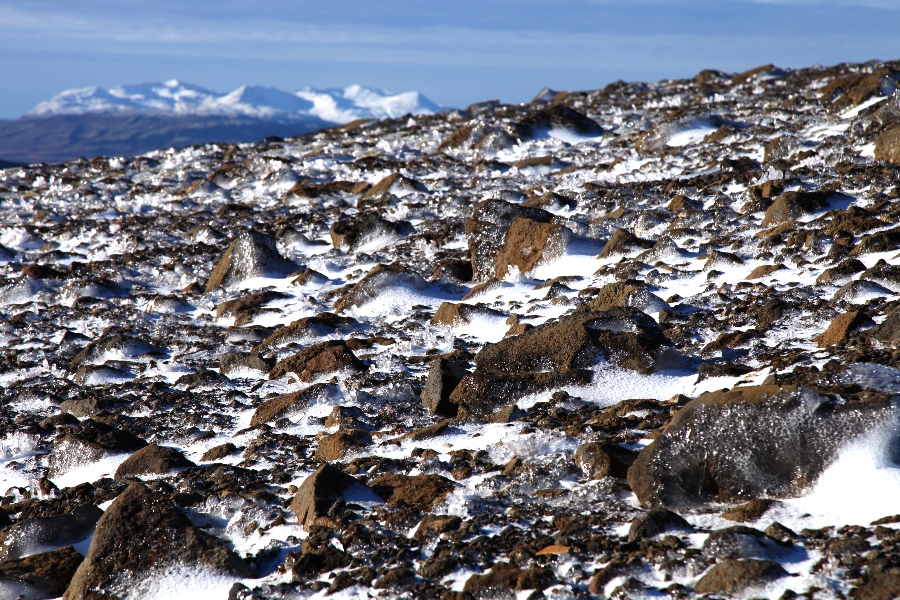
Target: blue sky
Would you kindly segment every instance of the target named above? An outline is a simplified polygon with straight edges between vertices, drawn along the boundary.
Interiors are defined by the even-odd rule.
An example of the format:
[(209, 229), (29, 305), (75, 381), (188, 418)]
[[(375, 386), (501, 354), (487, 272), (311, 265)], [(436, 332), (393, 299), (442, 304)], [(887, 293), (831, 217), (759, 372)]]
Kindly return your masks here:
[(418, 90), (443, 105), (458, 106), (495, 97), (507, 102), (527, 101), (544, 85), (557, 89), (595, 89), (617, 79), (636, 80), (688, 77), (705, 68), (738, 71), (769, 62), (788, 67), (900, 57), (900, 0), (462, 0), (457, 2), (348, 0), (269, 0), (262, 2), (227, 0), (162, 0), (136, 2), (129, 0), (0, 0), (0, 118), (15, 118), (39, 102), (67, 88), (178, 79), (223, 92), (245, 84), (272, 85), (289, 91), (302, 87), (341, 87), (353, 83), (399, 91)]

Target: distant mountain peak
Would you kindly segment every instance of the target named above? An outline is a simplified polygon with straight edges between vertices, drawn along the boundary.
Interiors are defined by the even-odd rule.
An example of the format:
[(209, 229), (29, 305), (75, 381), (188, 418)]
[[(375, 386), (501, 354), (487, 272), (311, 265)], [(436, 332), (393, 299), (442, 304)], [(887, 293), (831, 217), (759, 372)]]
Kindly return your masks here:
[(315, 117), (331, 123), (343, 123), (362, 118), (387, 118), (409, 113), (416, 114), (429, 114), (442, 108), (417, 92), (394, 93), (353, 84), (344, 88), (319, 89), (305, 88), (293, 93), (266, 86), (244, 85), (228, 93), (220, 93), (174, 79), (163, 82), (122, 85), (110, 88), (90, 87), (66, 90), (50, 99), (40, 103), (27, 113), (25, 117), (39, 117), (109, 113), (192, 115), (294, 120)]

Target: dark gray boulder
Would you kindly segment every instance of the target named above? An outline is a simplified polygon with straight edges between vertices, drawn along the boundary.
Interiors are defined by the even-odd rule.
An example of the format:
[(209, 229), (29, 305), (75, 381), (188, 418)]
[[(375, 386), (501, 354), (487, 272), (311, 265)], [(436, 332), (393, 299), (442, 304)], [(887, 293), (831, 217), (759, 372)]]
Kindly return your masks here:
[(765, 385), (737, 387), (733, 389), (706, 393), (684, 406), (654, 441), (640, 452), (628, 472), (628, 481), (643, 506), (687, 507), (712, 502), (738, 502), (762, 496), (789, 497), (797, 495), (810, 486), (834, 459), (843, 445), (860, 435), (893, 421), (895, 409), (889, 397), (883, 394), (871, 393), (860, 399), (840, 403), (802, 387)]

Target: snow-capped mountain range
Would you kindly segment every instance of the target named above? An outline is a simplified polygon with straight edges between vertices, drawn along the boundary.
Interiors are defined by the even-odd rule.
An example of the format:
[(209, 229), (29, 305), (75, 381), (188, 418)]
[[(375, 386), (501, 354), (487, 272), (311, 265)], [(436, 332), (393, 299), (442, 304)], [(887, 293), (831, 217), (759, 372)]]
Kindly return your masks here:
[(305, 88), (292, 93), (271, 87), (243, 86), (231, 92), (219, 93), (175, 80), (165, 82), (124, 85), (107, 89), (94, 87), (67, 90), (39, 104), (20, 118), (0, 122), (0, 169), (6, 160), (15, 163), (60, 162), (82, 157), (142, 154), (159, 148), (193, 146), (210, 142), (223, 143), (254, 142), (269, 136), (290, 137), (365, 118), (378, 119), (437, 112), (441, 107), (417, 92), (394, 93), (353, 85), (340, 89), (321, 89)]
[(161, 83), (147, 83), (117, 86), (109, 89), (90, 87), (67, 90), (46, 101), (40, 103), (27, 113), (26, 117), (43, 117), (57, 115), (78, 115), (92, 113), (131, 113), (246, 117), (262, 119), (288, 119), (313, 116), (332, 123), (343, 123), (362, 118), (389, 118), (408, 114), (428, 114), (441, 110), (438, 105), (417, 92), (394, 93), (353, 85), (343, 88), (321, 89), (305, 88), (292, 93), (271, 87), (245, 85), (229, 93), (217, 93), (192, 84), (171, 80)]

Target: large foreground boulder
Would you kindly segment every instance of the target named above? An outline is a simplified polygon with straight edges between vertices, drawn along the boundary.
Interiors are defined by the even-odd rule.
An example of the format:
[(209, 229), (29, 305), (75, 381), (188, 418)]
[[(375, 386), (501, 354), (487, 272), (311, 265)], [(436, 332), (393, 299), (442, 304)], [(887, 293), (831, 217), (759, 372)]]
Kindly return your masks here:
[(856, 437), (893, 421), (895, 408), (887, 395), (872, 394), (846, 402), (839, 402), (801, 387), (784, 387), (766, 385), (738, 387), (733, 389), (706, 393), (684, 406), (658, 438), (640, 452), (628, 472), (628, 481), (643, 506), (687, 507), (712, 502), (734, 502), (762, 496), (789, 497), (798, 495), (815, 481), (836, 456), (841, 447)]
[(682, 365), (683, 360), (654, 321), (642, 312), (632, 307), (617, 307), (604, 311), (582, 310), (493, 344), (486, 344), (475, 358), (476, 370), (464, 377), (449, 397), (449, 401), (458, 406), (464, 414), (485, 414), (500, 406), (507, 405), (524, 395), (572, 383), (587, 383), (592, 379), (593, 368), (605, 360), (616, 366), (645, 374)]
[(253, 577), (253, 572), (245, 562), (216, 539), (195, 526), (169, 499), (139, 483), (132, 483), (110, 506), (98, 522), (88, 553), (76, 572), (64, 596), (64, 600), (93, 600), (118, 598), (134, 594), (134, 588), (153, 576), (154, 571), (175, 567), (185, 567), (245, 577)]
[(254, 231), (244, 231), (236, 237), (210, 275), (206, 288), (206, 293), (224, 286), (233, 286), (249, 278), (265, 276), (283, 277), (299, 269), (296, 264), (283, 258), (277, 250), (275, 240), (270, 236)]

